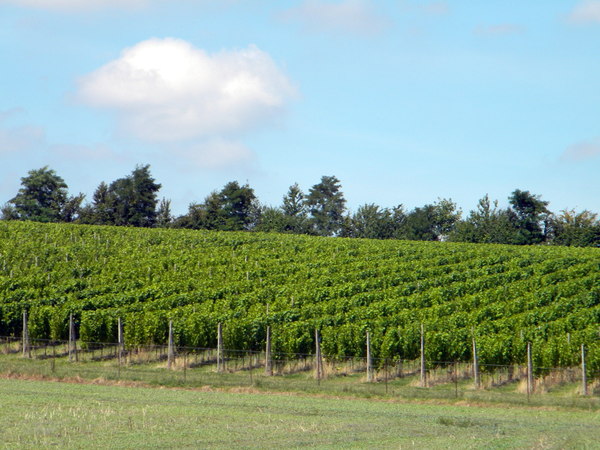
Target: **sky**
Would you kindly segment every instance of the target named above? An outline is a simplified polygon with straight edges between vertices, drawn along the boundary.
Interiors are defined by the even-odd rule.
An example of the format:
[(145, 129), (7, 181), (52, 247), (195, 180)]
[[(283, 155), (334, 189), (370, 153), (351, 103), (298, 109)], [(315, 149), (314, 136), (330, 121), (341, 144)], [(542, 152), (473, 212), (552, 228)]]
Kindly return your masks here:
[(600, 0), (547, 0), (542, 2), (391, 0), (0, 0), (0, 205), (14, 197), (28, 171), (48, 166), (66, 181), (70, 194), (85, 193), (89, 202), (98, 184), (127, 176), (139, 164), (150, 164), (153, 177), (163, 186), (158, 195), (171, 200), (174, 214), (184, 214), (189, 206), (233, 180), (251, 185), (262, 204), (278, 206), (291, 184), (298, 183), (305, 193), (325, 175), (338, 177), (350, 211), (367, 202), (390, 208), (402, 203), (407, 210), (449, 197), (467, 214), (486, 193), (503, 207), (514, 189), (527, 190), (550, 202), (550, 209), (600, 210)]

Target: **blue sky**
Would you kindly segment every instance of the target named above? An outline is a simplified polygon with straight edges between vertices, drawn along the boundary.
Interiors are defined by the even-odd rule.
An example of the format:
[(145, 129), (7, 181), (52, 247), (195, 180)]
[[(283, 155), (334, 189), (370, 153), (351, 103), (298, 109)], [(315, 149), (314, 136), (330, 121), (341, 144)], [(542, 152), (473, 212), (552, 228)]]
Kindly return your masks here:
[(278, 205), (290, 185), (296, 182), (306, 191), (326, 174), (340, 178), (350, 210), (366, 203), (411, 208), (436, 201), (438, 197), (454, 199), (466, 214), (485, 193), (502, 204), (516, 187), (541, 195), (555, 212), (568, 208), (600, 212), (600, 11), (600, 0), (527, 2), (308, 0), (0, 0), (0, 204), (14, 196), (26, 171), (48, 165), (67, 181), (71, 193), (84, 192), (89, 200), (98, 184), (127, 175), (138, 164), (150, 164), (153, 175), (163, 186), (159, 196), (169, 198), (177, 215), (232, 179), (249, 183), (264, 204)]

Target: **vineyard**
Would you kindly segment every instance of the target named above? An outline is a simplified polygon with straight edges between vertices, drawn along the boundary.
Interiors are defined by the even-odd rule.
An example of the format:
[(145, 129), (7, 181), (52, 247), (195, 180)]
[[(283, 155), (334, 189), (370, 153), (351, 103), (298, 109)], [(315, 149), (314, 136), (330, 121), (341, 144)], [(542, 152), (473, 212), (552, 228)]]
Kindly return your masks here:
[(126, 346), (166, 344), (170, 320), (173, 324), (174, 339), (178, 346), (213, 348), (217, 346), (217, 324), (223, 323), (223, 347), (242, 350), (263, 350), (268, 326), (271, 330), (273, 351), (283, 353), (313, 353), (316, 328), (321, 333), (323, 354), (335, 356), (365, 356), (367, 330), (374, 359), (418, 359), (422, 323), (427, 341), (426, 356), (429, 361), (468, 361), (472, 355), (472, 337), (476, 337), (481, 364), (518, 364), (526, 360), (527, 342), (531, 342), (536, 367), (564, 367), (578, 365), (581, 345), (585, 343), (590, 373), (600, 371), (600, 250), (539, 246), (535, 247), (325, 238), (307, 236), (45, 224), (21, 222), (0, 222), (0, 336), (21, 336), (23, 311), (27, 311), (30, 338), (62, 340), (69, 336), (69, 316), (73, 315), (81, 342), (117, 342), (117, 320), (122, 320)]

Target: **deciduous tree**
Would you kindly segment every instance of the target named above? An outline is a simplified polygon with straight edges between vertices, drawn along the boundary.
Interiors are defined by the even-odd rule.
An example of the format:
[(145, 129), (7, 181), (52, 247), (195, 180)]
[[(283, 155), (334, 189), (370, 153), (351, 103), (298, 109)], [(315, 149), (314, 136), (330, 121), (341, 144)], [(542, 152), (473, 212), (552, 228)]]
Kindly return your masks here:
[(28, 176), (21, 178), (21, 187), (15, 197), (11, 199), (3, 209), (3, 218), (10, 219), (27, 220), (46, 222), (72, 221), (77, 217), (80, 205), (83, 199), (83, 194), (73, 197), (68, 196), (68, 187), (64, 180), (51, 169), (46, 166), (39, 169), (29, 171)]

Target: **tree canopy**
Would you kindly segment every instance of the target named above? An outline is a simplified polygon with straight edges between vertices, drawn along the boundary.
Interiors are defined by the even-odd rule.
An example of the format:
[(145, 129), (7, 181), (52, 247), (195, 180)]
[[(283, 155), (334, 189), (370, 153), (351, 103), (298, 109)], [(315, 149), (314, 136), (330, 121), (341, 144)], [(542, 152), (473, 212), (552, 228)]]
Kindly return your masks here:
[(68, 187), (64, 180), (51, 169), (46, 166), (39, 169), (29, 171), (26, 177), (21, 178), (21, 187), (16, 196), (9, 201), (2, 211), (4, 219), (27, 220), (43, 222), (70, 222), (76, 219), (80, 205), (84, 198), (83, 193), (71, 198), (68, 194)]
[(310, 189), (306, 200), (306, 204), (311, 216), (312, 231), (317, 235), (328, 236), (336, 235), (341, 231), (344, 220), (345, 205), (346, 201), (341, 190), (341, 182), (334, 176), (323, 176), (320, 183), (316, 184)]
[(373, 239), (442, 240), (523, 245), (548, 244), (571, 246), (600, 246), (600, 223), (597, 214), (586, 210), (580, 212), (566, 209), (555, 215), (548, 208), (549, 203), (536, 194), (518, 188), (509, 195), (507, 208), (499, 208), (497, 200), (491, 200), (487, 194), (479, 200), (477, 206), (464, 218), (456, 203), (448, 198), (440, 198), (435, 202), (407, 210), (400, 204), (392, 208), (382, 207), (375, 203), (367, 203), (359, 206), (355, 212), (348, 211), (340, 180), (334, 176), (324, 176), (305, 194), (297, 183), (290, 186), (279, 206), (262, 205), (259, 201), (252, 187), (237, 181), (227, 182), (223, 187), (208, 194), (202, 202), (191, 202), (186, 214), (174, 218), (171, 209), (171, 201), (163, 197), (159, 204), (157, 194), (161, 187), (150, 174), (150, 165), (139, 165), (128, 175), (108, 183), (102, 181), (93, 193), (92, 202), (82, 206), (85, 197), (82, 193), (70, 197), (66, 182), (48, 167), (29, 171), (21, 180), (21, 187), (16, 195), (1, 208), (2, 219), (144, 227), (171, 227), (231, 231), (257, 231)]

